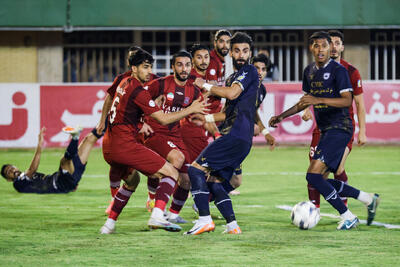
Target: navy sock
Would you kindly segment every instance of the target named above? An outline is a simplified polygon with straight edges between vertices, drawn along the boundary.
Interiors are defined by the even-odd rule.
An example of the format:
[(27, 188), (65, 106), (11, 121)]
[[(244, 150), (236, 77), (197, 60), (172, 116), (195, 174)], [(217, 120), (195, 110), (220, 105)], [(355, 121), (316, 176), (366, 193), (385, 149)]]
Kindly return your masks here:
[(65, 152), (64, 157), (69, 160), (73, 158), (73, 156), (77, 154), (78, 150), (78, 144), (79, 140), (73, 139), (72, 138)]
[(221, 183), (208, 183), (210, 190), (215, 197), (215, 201), (214, 202), (217, 207), (222, 215), (225, 219), (227, 223), (229, 223), (235, 220), (236, 220), (235, 215), (233, 209), (231, 200), (228, 194), (223, 187)]
[(328, 179), (327, 182), (329, 182), (336, 190), (341, 197), (349, 197), (357, 199), (358, 195), (359, 197), (360, 190), (357, 189), (341, 181), (334, 179)]
[(195, 203), (199, 211), (199, 216), (206, 216), (210, 215), (209, 206), (209, 190), (207, 186), (205, 175), (203, 171), (196, 168), (192, 166), (191, 165), (188, 169), (188, 173), (191, 183), (191, 193), (193, 197)]
[(320, 192), (323, 196), (339, 213), (340, 214), (342, 214), (347, 211), (347, 208), (343, 202), (338, 195), (337, 192), (333, 186), (323, 178), (324, 177), (320, 174), (307, 173), (307, 174), (306, 178), (309, 183)]
[(228, 193), (234, 190), (235, 188), (231, 185), (230, 180), (226, 179), (221, 183), (226, 192)]

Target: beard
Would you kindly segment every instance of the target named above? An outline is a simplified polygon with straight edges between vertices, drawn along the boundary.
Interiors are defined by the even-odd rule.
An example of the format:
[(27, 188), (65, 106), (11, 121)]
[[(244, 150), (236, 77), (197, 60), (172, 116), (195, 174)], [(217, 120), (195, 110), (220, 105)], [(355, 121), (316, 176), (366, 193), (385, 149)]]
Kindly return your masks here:
[(201, 64), (196, 66), (198, 70), (203, 71), (207, 70), (208, 66), (207, 64)]
[(176, 73), (175, 72), (175, 76), (179, 81), (184, 82), (188, 79), (189, 75), (185, 72), (180, 73), (182, 74), (183, 73), (187, 75), (186, 78), (183, 78), (180, 74)]
[(248, 64), (248, 61), (242, 59), (238, 60), (237, 60), (233, 58), (232, 57), (233, 66), (234, 66), (236, 70), (240, 70), (244, 65)]
[(220, 50), (218, 47), (216, 49), (219, 54), (224, 57), (229, 53), (229, 49), (226, 49), (224, 52), (221, 48)]

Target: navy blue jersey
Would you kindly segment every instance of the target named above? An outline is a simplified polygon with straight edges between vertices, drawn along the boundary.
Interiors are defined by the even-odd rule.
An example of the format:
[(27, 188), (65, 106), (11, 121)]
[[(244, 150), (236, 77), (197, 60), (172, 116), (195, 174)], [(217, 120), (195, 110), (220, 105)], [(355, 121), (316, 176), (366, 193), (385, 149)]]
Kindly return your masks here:
[(77, 185), (72, 177), (70, 173), (63, 173), (61, 170), (50, 175), (46, 175), (42, 173), (34, 173), (31, 178), (22, 173), (13, 182), (14, 187), (18, 192), (23, 193), (36, 193), (40, 194), (59, 193), (67, 193), (75, 189)]
[(267, 94), (265, 86), (264, 86), (261, 82), (257, 93), (256, 108), (257, 109), (258, 109), (265, 98), (266, 96), (266, 92)]
[(226, 86), (230, 86), (235, 83), (239, 84), (243, 91), (241, 93), (235, 100), (227, 100), (225, 110), (226, 118), (219, 127), (220, 132), (224, 135), (229, 134), (252, 144), (252, 140), (254, 131), (254, 123), (256, 111), (256, 107), (257, 93), (260, 85), (257, 70), (253, 65), (245, 65), (238, 71), (234, 73), (227, 79)]
[[(351, 92), (353, 91), (347, 70), (341, 65), (333, 60), (330, 60), (324, 67), (318, 68), (314, 62), (305, 68), (303, 78), (303, 91), (306, 93), (316, 97), (331, 98), (340, 98), (342, 92)], [(349, 113), (349, 107), (340, 108), (328, 106), (324, 104), (320, 104), (318, 105), (314, 105), (314, 111), (317, 125), (322, 132), (332, 129), (342, 129), (346, 131), (352, 132), (353, 130), (352, 122)]]

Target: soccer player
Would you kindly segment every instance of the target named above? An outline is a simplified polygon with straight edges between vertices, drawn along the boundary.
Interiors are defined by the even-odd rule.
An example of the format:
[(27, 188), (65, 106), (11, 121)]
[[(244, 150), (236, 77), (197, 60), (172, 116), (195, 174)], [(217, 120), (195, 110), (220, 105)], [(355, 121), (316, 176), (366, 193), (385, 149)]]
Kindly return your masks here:
[(339, 212), (342, 220), (336, 229), (343, 230), (348, 230), (356, 227), (359, 222), (359, 220), (346, 206), (340, 197), (351, 197), (357, 199), (362, 202), (367, 206), (368, 215), (367, 224), (371, 224), (375, 216), (379, 198), (378, 194), (369, 194), (352, 187), (340, 181), (333, 179), (323, 179), (327, 172), (336, 172), (339, 166), (347, 144), (352, 138), (353, 127), (349, 112), (349, 107), (352, 102), (352, 90), (347, 70), (341, 65), (330, 58), (330, 54), (332, 43), (330, 35), (326, 32), (321, 31), (313, 33), (310, 38), (310, 47), (314, 58), (314, 62), (305, 68), (303, 75), (303, 84), (302, 88), (305, 94), (295, 105), (278, 116), (273, 116), (269, 122), (270, 127), (275, 127), (284, 119), (303, 110), (310, 105), (313, 105), (317, 124), (321, 132), (321, 137), (309, 166), (306, 177), (307, 181), (322, 194), (327, 201)]
[[(363, 92), (360, 73), (356, 68), (341, 58), (341, 55), (344, 49), (344, 35), (340, 31), (334, 30), (327, 32), (330, 34), (332, 41), (331, 58), (342, 65), (348, 70), (351, 84), (353, 89), (354, 101), (356, 104), (357, 114), (359, 125), (358, 144), (361, 146), (365, 144), (367, 139), (366, 137), (365, 116), (365, 108), (363, 96)], [(352, 119), (353, 129), (353, 136), (347, 145), (338, 169), (334, 174), (334, 178), (347, 184), (348, 178), (344, 168), (345, 163), (348, 156), (351, 151), (354, 138), (355, 125), (353, 108), (352, 104), (349, 108), (350, 118)], [(320, 138), (320, 131), (317, 126), (313, 131), (309, 157), (311, 161), (313, 155), (316, 150), (318, 142)], [(308, 185), (308, 193), (310, 201), (314, 203), (318, 209), (320, 206), (320, 195), (318, 191), (309, 184)], [(307, 108), (302, 117), (306, 121), (313, 118), (310, 109)], [(343, 198), (345, 204), (347, 205), (347, 198)]]
[[(143, 114), (148, 115), (165, 125), (175, 122), (192, 113), (203, 113), (205, 109), (205, 103), (200, 101), (195, 101), (188, 107), (179, 111), (166, 114), (157, 106), (146, 89), (143, 88), (145, 82), (149, 81), (152, 71), (152, 64), (154, 60), (150, 54), (140, 48), (137, 52), (129, 57), (129, 61), (132, 71), (132, 76), (123, 79), (117, 89), (108, 118), (108, 126), (103, 141), (103, 154), (105, 159), (110, 166), (121, 173), (131, 173), (133, 168), (147, 175), (161, 179), (160, 188), (157, 192), (156, 200), (156, 206), (153, 210), (150, 218), (148, 222), (148, 226), (153, 229), (161, 228), (170, 231), (180, 231), (181, 227), (175, 224), (170, 223), (164, 219), (164, 213), (162, 209), (156, 208), (160, 205), (157, 201), (167, 203), (175, 187), (178, 176), (177, 170), (169, 163), (155, 152), (149, 149), (136, 140), (135, 134), (138, 132), (138, 126)], [(101, 229), (101, 234), (109, 234), (114, 232), (116, 221), (123, 208), (124, 208), (137, 185), (133, 185), (132, 187), (124, 185), (118, 191), (115, 197), (111, 212), (107, 220)]]
[(219, 86), (223, 86), (225, 82), (225, 61), (224, 57), (229, 53), (231, 34), (228, 30), (222, 29), (217, 31), (214, 38), (214, 49), (210, 53), (210, 63), (207, 69), (207, 74), (211, 80), (215, 80)]
[[(98, 134), (104, 133), (106, 126), (106, 119), (107, 115), (111, 109), (112, 101), (114, 97), (118, 86), (123, 79), (132, 76), (132, 70), (127, 71), (118, 75), (114, 80), (111, 86), (107, 90), (107, 94), (103, 104), (101, 117), (99, 122), (96, 127)], [(113, 206), (113, 200), (120, 187), (121, 179), (122, 179), (121, 175), (125, 175), (130, 177), (125, 177), (130, 181), (136, 181), (133, 183), (139, 183), (140, 179), (139, 173), (134, 170), (132, 173), (126, 173), (122, 174), (110, 167), (109, 173), (110, 185), (110, 191), (112, 199), (109, 205), (106, 210), (106, 214), (110, 215), (112, 204)], [(140, 129), (139, 134), (142, 134), (146, 136), (152, 133), (152, 129), (145, 123), (139, 124)], [(128, 54), (127, 65), (131, 68), (129, 61), (129, 56), (133, 55), (141, 48), (137, 46), (131, 46), (128, 50)], [(159, 77), (155, 75), (155, 74), (151, 74), (150, 81)], [(151, 205), (148, 202), (147, 205)]]
[(208, 91), (213, 95), (216, 95), (227, 99), (226, 106), (226, 119), (220, 126), (222, 136), (206, 147), (192, 164), (188, 171), (192, 187), (191, 192), (199, 212), (199, 218), (191, 230), (185, 233), (191, 235), (196, 235), (215, 230), (215, 225), (210, 215), (209, 204), (209, 194), (212, 193), (215, 198), (215, 203), (221, 213), (227, 222), (227, 233), (236, 234), (241, 233), (241, 229), (237, 223), (233, 210), (231, 200), (219, 181), (213, 180), (206, 181), (206, 177), (210, 174), (221, 179), (230, 179), (236, 167), (240, 165), (251, 149), (254, 129), (254, 122), (256, 111), (256, 102), (259, 85), (259, 81), (257, 71), (254, 66), (249, 64), (253, 42), (250, 36), (242, 32), (237, 32), (230, 41), (232, 59), (236, 72), (228, 79), (226, 87), (215, 86), (200, 79), (196, 79), (195, 84), (200, 87)]
[(95, 128), (86, 136), (78, 147), (79, 137), (81, 129), (80, 128), (64, 127), (63, 131), (72, 135), (72, 137), (64, 155), (61, 159), (57, 171), (50, 175), (46, 175), (42, 173), (37, 172), (38, 167), (39, 167), (45, 132), (46, 128), (42, 128), (39, 133), (38, 142), (34, 156), (29, 167), (25, 172), (21, 172), (16, 166), (9, 164), (2, 165), (1, 174), (7, 181), (12, 182), (15, 189), (21, 193), (36, 193), (40, 194), (61, 193), (68, 193), (75, 190), (85, 170), (89, 155), (95, 143), (101, 136), (98, 135)]
[[(178, 169), (180, 174), (177, 187), (173, 195), (173, 199), (167, 217), (168, 221), (176, 223), (187, 223), (178, 215), (187, 199), (190, 188), (190, 182), (187, 173), (187, 168), (190, 163), (186, 147), (181, 135), (180, 126), (179, 122), (167, 125), (163, 125), (151, 118), (146, 118), (146, 121), (155, 132), (145, 140), (145, 146), (156, 152)], [(171, 62), (173, 74), (153, 81), (147, 85), (150, 95), (163, 97), (164, 101), (161, 107), (165, 113), (172, 113), (185, 108), (191, 104), (194, 100), (202, 98), (200, 90), (193, 85), (193, 83), (188, 81), (189, 75), (192, 68), (192, 59), (191, 54), (183, 50), (173, 55)], [(157, 191), (163, 189), (161, 184), (157, 189), (155, 196), (155, 207), (164, 210), (165, 206), (159, 206), (167, 203), (157, 201)]]

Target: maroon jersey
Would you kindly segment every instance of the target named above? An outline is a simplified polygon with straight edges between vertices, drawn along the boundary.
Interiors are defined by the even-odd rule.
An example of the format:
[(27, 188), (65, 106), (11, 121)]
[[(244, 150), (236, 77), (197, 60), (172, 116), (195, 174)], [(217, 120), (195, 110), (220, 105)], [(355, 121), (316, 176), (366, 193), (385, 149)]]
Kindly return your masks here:
[[(125, 71), (127, 72), (118, 75), (114, 80), (112, 84), (107, 90), (108, 94), (110, 94), (110, 96), (114, 98), (114, 96), (118, 86), (124, 78), (126, 78), (132, 76), (132, 72), (131, 70), (129, 71)], [(154, 74), (151, 74), (150, 81), (151, 81), (158, 78), (158, 76)]]
[(139, 130), (138, 125), (143, 114), (149, 115), (160, 110), (160, 108), (156, 105), (149, 94), (137, 79), (132, 77), (129, 77), (122, 80), (116, 91), (108, 118), (109, 122), (110, 128), (120, 125), (125, 125), (131, 129), (131, 135)]
[[(200, 91), (194, 86), (192, 82), (186, 82), (186, 85), (184, 87), (180, 86), (174, 81), (174, 75), (170, 75), (165, 77), (154, 80), (146, 86), (148, 91), (153, 98), (162, 95), (165, 97), (165, 100), (161, 107), (164, 113), (177, 112), (189, 106), (193, 101), (199, 97), (202, 97)], [(179, 121), (168, 125), (161, 125), (155, 120), (147, 116), (146, 121), (152, 128), (156, 133), (163, 133), (161, 134), (180, 136), (179, 127)]]
[(210, 63), (208, 67), (206, 72), (206, 76), (211, 80), (209, 81), (213, 80), (217, 81), (217, 85), (219, 86), (223, 86), (225, 82), (225, 64), (224, 60), (219, 57), (215, 49), (213, 49), (210, 53)]

